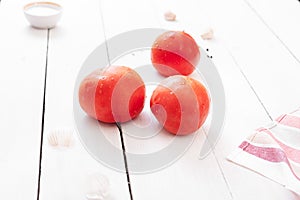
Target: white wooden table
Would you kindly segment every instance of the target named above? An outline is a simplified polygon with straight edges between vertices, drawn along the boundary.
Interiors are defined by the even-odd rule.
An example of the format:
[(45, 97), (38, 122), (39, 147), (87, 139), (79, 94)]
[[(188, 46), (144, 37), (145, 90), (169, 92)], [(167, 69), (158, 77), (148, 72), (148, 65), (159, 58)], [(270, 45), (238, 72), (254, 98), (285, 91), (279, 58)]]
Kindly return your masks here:
[[(24, 17), (21, 7), (29, 2), (25, 0), (2, 0), (0, 4), (0, 130), (0, 199), (81, 200), (85, 198), (88, 177), (92, 174), (101, 173), (107, 176), (111, 184), (111, 194), (108, 199), (123, 200), (127, 199), (142, 200), (165, 199), (208, 199), (263, 200), (267, 199), (278, 200), (286, 199), (295, 200), (300, 198), (280, 185), (253, 172), (228, 162), (226, 157), (252, 130), (276, 117), (282, 113), (290, 111), (300, 106), (300, 39), (300, 3), (296, 0), (229, 0), (225, 1), (209, 0), (155, 0), (151, 1), (141, 0), (97, 0), (55, 1), (64, 7), (63, 17), (55, 29), (47, 30), (37, 30), (30, 27)], [(213, 152), (203, 160), (198, 159), (199, 150), (198, 145), (203, 141), (200, 136), (188, 151), (174, 164), (158, 172), (139, 175), (131, 174), (129, 161), (128, 166), (129, 185), (126, 174), (115, 171), (99, 163), (90, 156), (79, 141), (76, 133), (73, 147), (66, 149), (54, 149), (47, 143), (47, 135), (51, 130), (63, 127), (73, 127), (73, 112), (72, 107), (74, 82), (81, 65), (92, 50), (109, 38), (120, 33), (134, 29), (152, 27), (177, 30), (184, 30), (192, 35), (203, 48), (209, 48), (209, 53), (218, 69), (224, 85), (227, 99), (226, 121), (222, 136)], [(215, 40), (203, 41), (200, 37), (202, 29), (211, 26), (215, 32)], [(177, 22), (166, 22), (162, 16), (166, 10), (171, 10), (177, 14)], [(127, 147), (128, 151), (135, 148), (129, 141)], [(119, 135), (116, 128), (115, 140), (119, 141)]]

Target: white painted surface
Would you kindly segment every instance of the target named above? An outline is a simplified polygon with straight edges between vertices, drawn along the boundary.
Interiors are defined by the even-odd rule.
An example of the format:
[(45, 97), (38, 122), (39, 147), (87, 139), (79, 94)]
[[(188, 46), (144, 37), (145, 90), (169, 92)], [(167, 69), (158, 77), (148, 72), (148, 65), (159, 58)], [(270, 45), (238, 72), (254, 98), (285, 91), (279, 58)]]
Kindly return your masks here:
[[(202, 47), (210, 49), (208, 53), (212, 55), (224, 81), (225, 91), (227, 95), (227, 117), (223, 135), (214, 153), (202, 161), (196, 160), (195, 153), (199, 153), (204, 139), (198, 138), (191, 148), (181, 159), (171, 166), (161, 171), (155, 173), (142, 175), (131, 175), (131, 179), (134, 199), (195, 199), (199, 198), (220, 199), (251, 199), (255, 198), (260, 199), (281, 199), (285, 197), (296, 199), (294, 195), (279, 185), (258, 175), (229, 163), (225, 158), (251, 131), (262, 124), (269, 122), (269, 118), (240, 70), (244, 71), (246, 77), (250, 79), (250, 83), (256, 92), (264, 88), (269, 90), (263, 91), (262, 96), (275, 96), (267, 92), (273, 88), (265, 86), (266, 81), (258, 76), (266, 73), (271, 60), (264, 60), (264, 56), (273, 58), (272, 52), (278, 54), (277, 58), (284, 56), (288, 62), (294, 62), (276, 39), (261, 23), (244, 3), (240, 1), (228, 1), (224, 2), (210, 1), (163, 1), (155, 1), (145, 8), (145, 4), (137, 9), (124, 9), (124, 7), (115, 7), (114, 12), (110, 12), (117, 3), (116, 0), (102, 3), (105, 28), (108, 37), (125, 30), (119, 26), (113, 24), (128, 24), (129, 28), (156, 27), (177, 30), (184, 30), (193, 35)], [(125, 135), (127, 151), (139, 153), (152, 152), (158, 149), (157, 145), (167, 145), (166, 140), (163, 144), (157, 143), (151, 145), (142, 140), (142, 146), (137, 139)], [(202, 41), (199, 35), (212, 26), (216, 33), (215, 39), (211, 41)], [(298, 107), (289, 103), (280, 107), (277, 103), (268, 102), (270, 106), (269, 112), (283, 112), (292, 106)], [(163, 17), (164, 12), (171, 9), (177, 16), (177, 20), (173, 22), (166, 22)], [(275, 75), (282, 76), (283, 68), (278, 66), (279, 71), (268, 77), (272, 81)], [(127, 16), (122, 18), (113, 17), (115, 12), (122, 16)], [(239, 66), (239, 61), (246, 63), (248, 67)], [(153, 11), (155, 17), (151, 23), (149, 19)], [(299, 74), (296, 68), (292, 68), (291, 73)], [(292, 91), (288, 90), (290, 96), (293, 96)], [(260, 31), (252, 33), (256, 28)], [(266, 47), (261, 50), (258, 46)], [(239, 50), (234, 51), (237, 45)], [(272, 47), (268, 48), (271, 42)], [(279, 61), (284, 62), (285, 58)], [(128, 164), (130, 169), (130, 159)]]
[[(249, 0), (248, 4), (243, 0), (216, 1), (196, 1), (192, 0), (180, 1), (145, 1), (137, 0), (123, 1), (119, 0), (105, 1), (81, 1), (71, 2), (62, 0), (58, 2), (64, 7), (64, 13), (58, 27), (50, 31), (44, 141), (43, 152), (40, 199), (83, 199), (88, 186), (87, 181), (92, 174), (102, 173), (108, 177), (112, 186), (110, 199), (130, 199), (127, 186), (126, 175), (112, 170), (95, 161), (85, 150), (79, 141), (78, 136), (74, 134), (74, 143), (69, 149), (59, 149), (49, 146), (47, 139), (48, 132), (59, 127), (73, 127), (72, 104), (74, 81), (82, 63), (92, 50), (105, 40), (104, 33), (107, 38), (132, 29), (153, 27), (180, 30), (190, 33), (203, 48), (208, 48), (223, 80), (227, 99), (227, 116), (222, 136), (214, 152), (203, 160), (197, 160), (204, 140), (204, 133), (200, 130), (191, 148), (174, 164), (157, 172), (139, 175), (130, 174), (133, 199), (250, 199), (288, 199), (295, 200), (300, 198), (276, 183), (227, 161), (226, 156), (246, 137), (256, 128), (270, 121), (267, 113), (261, 104), (262, 103), (272, 118), (299, 107), (300, 94), (298, 89), (300, 69), (299, 64), (267, 27), (266, 23), (295, 55), (299, 56), (298, 34), (299, 30), (296, 25), (300, 11), (299, 2), (291, 0), (285, 1), (263, 1)], [(6, 199), (35, 199), (37, 189), (40, 133), (42, 110), (43, 80), (44, 78), (47, 32), (30, 28), (22, 13), (22, 6), (27, 2), (2, 0), (0, 7), (0, 71), (1, 111), (0, 118), (2, 122), (0, 127), (2, 139), (0, 143), (0, 176), (1, 198)], [(125, 135), (125, 144), (128, 152), (152, 152), (166, 141), (157, 141), (152, 147), (150, 143), (143, 145)], [(204, 41), (199, 37), (208, 26), (215, 30), (215, 38), (210, 41)], [(109, 140), (120, 149), (120, 139), (116, 128), (109, 130)], [(177, 20), (173, 22), (165, 21), (163, 14), (169, 9), (177, 15)], [(262, 23), (257, 14), (258, 12), (266, 24)], [(256, 14), (250, 7), (256, 8)], [(142, 58), (137, 58), (137, 65)], [(20, 98), (23, 104), (18, 105)], [(278, 15), (279, 11), (286, 14)], [(21, 84), (15, 80), (22, 80)], [(259, 101), (253, 89), (261, 101)]]
[[(282, 45), (279, 41), (259, 19), (252, 10), (251, 11), (245, 2), (235, 1), (235, 4), (240, 12), (238, 16), (231, 16), (225, 19), (235, 27), (230, 33), (227, 27), (223, 27), (222, 30), (227, 33), (226, 36), (226, 43), (227, 47), (232, 53), (238, 65), (243, 71), (268, 111), (273, 118), (285, 112), (289, 112), (300, 106), (299, 105), (300, 93), (296, 86), (300, 84), (299, 73), (300, 75), (300, 65)], [(297, 43), (296, 37), (294, 42)]]
[(246, 3), (248, 3), (253, 12), (256, 12), (256, 15), (260, 17), (266, 24), (269, 27), (270, 31), (274, 33), (282, 43), (283, 46), (286, 46), (286, 51), (290, 51), (291, 57), (295, 56), (300, 62), (300, 53), (299, 40), (300, 28), (297, 24), (300, 17), (299, 6), (300, 8), (299, 1), (295, 0), (289, 0), (285, 1), (277, 0), (274, 1), (270, 0), (258, 1), (260, 0), (245, 0)]
[(45, 63), (46, 31), (34, 30), (28, 27), (27, 23), (22, 10), (22, 4), (18, 1), (1, 2), (0, 9), (0, 92), (1, 96), (0, 101), (0, 138), (0, 193), (1, 199), (14, 199), (18, 200), (25, 199), (36, 199), (39, 157), (43, 92), (43, 86)]
[[(99, 173), (104, 175), (108, 178), (111, 188), (111, 194), (108, 199), (129, 199), (129, 194), (127, 186), (126, 174), (117, 172), (97, 162), (85, 149), (79, 140), (78, 134), (74, 132), (74, 144), (69, 148), (54, 148), (50, 146), (47, 140), (48, 133), (55, 129), (59, 129), (63, 127), (69, 127), (75, 129), (73, 115), (73, 95), (76, 76), (86, 58), (104, 39), (100, 11), (99, 2), (95, 0), (87, 3), (83, 0), (74, 2), (68, 1), (63, 1), (59, 3), (64, 7), (64, 13), (59, 26), (50, 31), (47, 84), (44, 139), (42, 167), (41, 187), (40, 200), (66, 200), (64, 199), (80, 200), (85, 199), (85, 195), (92, 190), (90, 185), (93, 178)], [(120, 148), (120, 144), (119, 133), (116, 127), (112, 128), (107, 128), (107, 137), (115, 146)], [(79, 11), (85, 15), (78, 15)]]

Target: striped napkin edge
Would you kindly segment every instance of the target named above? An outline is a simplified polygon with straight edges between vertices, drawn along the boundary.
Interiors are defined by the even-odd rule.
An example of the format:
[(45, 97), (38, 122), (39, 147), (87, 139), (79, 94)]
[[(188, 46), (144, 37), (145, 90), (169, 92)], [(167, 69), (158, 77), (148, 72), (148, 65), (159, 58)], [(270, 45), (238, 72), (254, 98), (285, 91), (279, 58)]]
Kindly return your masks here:
[[(278, 129), (282, 126), (292, 132), (296, 131), (297, 133), (294, 137), (300, 137), (300, 108), (288, 114), (282, 115), (269, 124), (256, 130), (255, 133), (243, 141), (227, 158), (227, 160), (255, 172), (283, 186), (299, 195), (300, 195), (300, 178), (299, 174), (300, 170), (300, 145), (293, 145), (287, 144), (275, 134), (273, 134), (274, 130)], [(261, 143), (255, 141), (255, 137), (259, 137), (258, 141), (261, 140)], [(297, 173), (293, 170), (297, 168)]]

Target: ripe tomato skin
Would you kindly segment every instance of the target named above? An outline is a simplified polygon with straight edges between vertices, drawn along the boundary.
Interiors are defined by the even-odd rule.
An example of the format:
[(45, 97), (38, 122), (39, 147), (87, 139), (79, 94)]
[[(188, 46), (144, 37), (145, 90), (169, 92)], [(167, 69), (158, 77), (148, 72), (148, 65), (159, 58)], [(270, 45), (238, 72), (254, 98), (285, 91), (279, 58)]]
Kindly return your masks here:
[(153, 65), (159, 73), (164, 76), (179, 75), (179, 74), (184, 75), (188, 75), (192, 73), (199, 62), (200, 58), (200, 53), (199, 48), (197, 44), (193, 38), (188, 34), (184, 32), (178, 31), (167, 31), (158, 37), (153, 44), (151, 50), (151, 60)]
[(180, 135), (185, 135), (190, 134), (194, 132), (200, 128), (205, 121), (209, 112), (210, 100), (206, 89), (201, 83), (194, 79), (186, 76), (176, 75), (177, 76), (172, 76), (166, 79), (156, 88), (152, 94), (150, 102), (150, 107), (152, 112), (160, 124), (169, 132), (173, 134)]
[(108, 123), (121, 122), (126, 122), (138, 116), (144, 107), (145, 95), (145, 86), (143, 81), (139, 75), (132, 69), (122, 66), (109, 66), (111, 67), (96, 70), (87, 76), (81, 83), (79, 90), (79, 103), (83, 110), (90, 116), (100, 121)]

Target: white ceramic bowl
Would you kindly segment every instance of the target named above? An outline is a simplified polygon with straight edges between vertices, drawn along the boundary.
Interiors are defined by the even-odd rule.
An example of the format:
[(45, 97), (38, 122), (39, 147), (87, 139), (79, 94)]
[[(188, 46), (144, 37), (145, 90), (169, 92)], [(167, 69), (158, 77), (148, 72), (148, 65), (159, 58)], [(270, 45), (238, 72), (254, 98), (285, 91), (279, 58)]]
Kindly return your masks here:
[(34, 2), (28, 4), (24, 6), (23, 10), (26, 17), (29, 22), (33, 27), (41, 29), (46, 29), (55, 27), (55, 26), (60, 19), (62, 14), (62, 8), (63, 7), (58, 4), (51, 2)]

